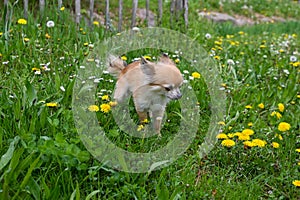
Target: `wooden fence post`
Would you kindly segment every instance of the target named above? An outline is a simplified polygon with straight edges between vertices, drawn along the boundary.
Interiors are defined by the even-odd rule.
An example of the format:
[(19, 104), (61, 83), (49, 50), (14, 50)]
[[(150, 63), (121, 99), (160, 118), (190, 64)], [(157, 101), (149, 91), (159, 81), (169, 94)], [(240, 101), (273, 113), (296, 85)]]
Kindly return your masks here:
[(149, 19), (149, 0), (146, 0), (146, 16), (147, 26), (149, 27), (150, 26)]
[(110, 27), (110, 19), (109, 6), (110, 8), (109, 4), (109, 0), (106, 0), (106, 4), (105, 17), (105, 25), (106, 29), (109, 29)]
[(138, 0), (133, 0), (132, 3), (133, 1), (132, 6), (132, 15), (131, 28), (135, 27), (136, 25), (136, 15), (138, 3)]
[(45, 7), (45, 0), (39, 0), (39, 3), (40, 15), (43, 16)]
[(75, 0), (75, 16), (76, 16), (75, 20), (78, 25), (80, 22), (81, 12), (80, 14), (81, 8), (81, 4), (80, 0)]
[(118, 20), (118, 32), (121, 32), (122, 30), (123, 15), (123, 0), (119, 0), (118, 16), (119, 19)]
[(184, 0), (184, 16), (185, 26), (187, 29), (188, 25), (188, 0)]
[(62, 6), (62, 0), (58, 0), (58, 8), (59, 10)]
[(24, 18), (27, 19), (28, 17), (28, 0), (24, 0), (23, 2), (24, 6)]
[(162, 0), (158, 0), (158, 26), (160, 26), (162, 22), (162, 15), (163, 11), (162, 6)]
[(89, 15), (90, 19), (89, 23), (90, 27), (93, 27), (93, 23), (94, 11), (94, 0), (90, 0), (89, 10), (90, 14), (90, 17)]
[(176, 1), (175, 3), (176, 0), (171, 0), (170, 9), (170, 26), (172, 29), (173, 25), (173, 18), (175, 14), (175, 5)]

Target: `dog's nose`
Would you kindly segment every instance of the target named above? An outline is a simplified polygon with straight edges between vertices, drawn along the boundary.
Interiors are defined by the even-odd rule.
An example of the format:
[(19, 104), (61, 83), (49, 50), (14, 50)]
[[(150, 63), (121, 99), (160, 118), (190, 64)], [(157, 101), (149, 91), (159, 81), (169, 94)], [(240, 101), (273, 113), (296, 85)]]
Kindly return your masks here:
[(176, 98), (177, 99), (179, 99), (183, 96), (181, 95), (183, 94), (179, 93)]

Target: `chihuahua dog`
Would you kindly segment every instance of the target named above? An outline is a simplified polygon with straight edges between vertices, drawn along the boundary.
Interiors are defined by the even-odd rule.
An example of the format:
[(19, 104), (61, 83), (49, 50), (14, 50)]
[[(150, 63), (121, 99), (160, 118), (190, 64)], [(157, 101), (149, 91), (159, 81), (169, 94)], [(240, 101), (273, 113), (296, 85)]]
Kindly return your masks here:
[(140, 123), (144, 122), (148, 117), (149, 114), (155, 130), (160, 137), (161, 125), (166, 106), (169, 100), (176, 100), (182, 97), (180, 90), (183, 80), (182, 74), (173, 61), (165, 54), (164, 54), (159, 58), (157, 63), (150, 62), (143, 57), (140, 60), (127, 65), (121, 58), (113, 56), (109, 56), (109, 63), (108, 72), (117, 78), (116, 88), (114, 94), (114, 98), (117, 102), (121, 102), (132, 94), (135, 107), (137, 114), (138, 114)]

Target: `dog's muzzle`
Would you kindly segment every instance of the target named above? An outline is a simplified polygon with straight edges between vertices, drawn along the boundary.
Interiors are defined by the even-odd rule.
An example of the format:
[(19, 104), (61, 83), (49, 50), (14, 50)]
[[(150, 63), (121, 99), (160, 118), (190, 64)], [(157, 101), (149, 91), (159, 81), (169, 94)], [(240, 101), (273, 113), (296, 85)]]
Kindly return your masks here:
[(177, 100), (181, 98), (182, 96), (181, 92), (178, 90), (179, 91), (175, 90), (174, 91), (170, 91), (167, 95), (167, 97), (173, 100)]

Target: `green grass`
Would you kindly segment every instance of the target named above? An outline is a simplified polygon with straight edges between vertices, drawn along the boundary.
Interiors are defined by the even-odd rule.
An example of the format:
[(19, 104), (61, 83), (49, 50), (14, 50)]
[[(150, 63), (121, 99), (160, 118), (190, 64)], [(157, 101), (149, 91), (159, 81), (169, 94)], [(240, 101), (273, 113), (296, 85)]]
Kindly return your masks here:
[[(299, 60), (299, 22), (289, 22), (281, 24), (265, 24), (249, 27), (236, 27), (230, 24), (215, 24), (205, 21), (199, 22), (194, 12), (203, 7), (210, 8), (206, 3), (199, 8), (192, 3), (190, 8), (191, 14), (190, 25), (187, 31), (178, 25), (174, 29), (182, 30), (190, 37), (201, 44), (216, 62), (222, 78), (223, 84), (219, 87), (226, 92), (227, 98), (226, 117), (218, 126), (227, 137), (249, 128), (255, 132), (251, 139), (261, 139), (267, 143), (264, 147), (247, 147), (237, 136), (230, 138), (236, 142), (232, 147), (223, 147), (220, 140), (208, 155), (200, 159), (197, 151), (206, 133), (211, 114), (211, 102), (203, 76), (193, 80), (189, 78), (194, 71), (190, 66), (191, 62), (180, 57), (178, 65), (181, 71), (187, 70), (184, 76), (189, 82), (196, 94), (200, 108), (200, 121), (197, 135), (186, 152), (170, 166), (144, 174), (125, 173), (111, 169), (93, 157), (83, 144), (75, 128), (72, 109), (72, 94), (78, 68), (89, 53), (93, 52), (93, 46), (88, 46), (117, 33), (110, 33), (96, 26), (92, 32), (84, 23), (77, 27), (70, 18), (67, 7), (64, 12), (47, 12), (43, 19), (38, 19), (38, 15), (30, 16), (26, 25), (17, 24), (17, 20), (22, 17), (22, 9), (15, 7), (8, 33), (1, 22), (0, 27), (0, 152), (2, 156), (0, 163), (0, 199), (297, 199), (300, 195), (300, 189), (291, 183), (295, 180), (300, 180), (299, 167), (299, 132), (300, 118), (299, 63), (290, 61), (292, 54)], [(163, 129), (161, 139), (153, 137), (144, 140), (132, 137), (121, 131), (115, 122), (111, 113), (97, 112), (99, 122), (107, 132), (108, 137), (120, 147), (132, 152), (149, 152), (162, 147), (174, 138), (174, 132), (178, 129), (180, 105), (173, 101), (167, 108), (168, 118)], [(104, 95), (108, 95), (111, 100), (115, 82), (111, 75), (103, 75), (100, 83), (95, 104), (99, 106), (109, 101), (100, 99)], [(268, 10), (278, 5), (279, 16), (287, 16), (289, 12), (283, 4), (253, 4), (257, 10)], [(160, 50), (144, 49), (126, 53), (128, 61), (141, 55), (158, 56)], [(280, 122), (288, 122), (291, 126), (290, 130), (282, 132), (277, 129)], [(47, 17), (56, 23), (52, 29), (46, 27)], [(136, 123), (137, 117), (131, 102), (130, 114)], [(55, 102), (59, 106), (49, 107), (45, 105), (50, 102)], [(279, 111), (278, 103), (285, 105), (284, 111)], [(272, 142), (278, 142), (279, 148), (272, 148)], [(167, 16), (162, 26), (169, 27)], [(274, 112), (280, 113), (282, 117), (270, 116)], [(42, 69), (48, 62), (50, 71)], [(234, 8), (226, 3), (224, 9)], [(36, 68), (40, 70), (42, 74), (35, 74)], [(263, 109), (257, 106), (261, 103), (265, 104)], [(230, 59), (234, 61), (234, 65), (228, 64)], [(176, 52), (168, 52), (177, 57)], [(209, 33), (210, 40), (204, 36)], [(290, 17), (297, 17), (291, 12)], [(214, 3), (209, 3), (215, 9)]]

